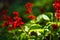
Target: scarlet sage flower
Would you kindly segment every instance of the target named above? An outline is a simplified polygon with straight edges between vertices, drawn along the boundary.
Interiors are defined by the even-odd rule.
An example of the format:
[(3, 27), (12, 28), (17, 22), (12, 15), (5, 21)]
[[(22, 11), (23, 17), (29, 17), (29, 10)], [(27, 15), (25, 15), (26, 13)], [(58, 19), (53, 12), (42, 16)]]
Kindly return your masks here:
[(8, 24), (12, 24), (13, 22), (13, 21), (9, 15), (7, 18), (7, 22)]
[(27, 15), (28, 14), (32, 14), (32, 8), (30, 8), (26, 10)]
[(36, 17), (37, 16), (32, 15), (29, 15), (28, 18), (30, 19), (34, 19), (35, 21)]
[(19, 12), (13, 12), (14, 16), (18, 16)]
[(12, 23), (14, 30), (17, 26), (17, 22), (15, 22), (17, 21), (13, 22), (13, 25)]
[(60, 9), (60, 2), (59, 1), (55, 1), (55, 3), (53, 5), (54, 9)]
[(25, 23), (21, 21), (20, 24), (21, 25), (23, 25)]
[(60, 19), (60, 10), (56, 10), (55, 15), (56, 18), (59, 19)]
[(17, 27), (20, 27), (25, 23), (21, 21), (17, 23)]
[(31, 14), (32, 12), (32, 8), (33, 4), (29, 2), (25, 5), (26, 11), (27, 14)]
[(32, 8), (33, 4), (29, 2), (25, 5), (25, 8), (27, 8), (25, 9)]
[(22, 18), (18, 18), (17, 20), (17, 24), (18, 23), (22, 21)]
[(52, 24), (52, 29), (55, 30), (59, 27), (58, 26), (57, 24)]

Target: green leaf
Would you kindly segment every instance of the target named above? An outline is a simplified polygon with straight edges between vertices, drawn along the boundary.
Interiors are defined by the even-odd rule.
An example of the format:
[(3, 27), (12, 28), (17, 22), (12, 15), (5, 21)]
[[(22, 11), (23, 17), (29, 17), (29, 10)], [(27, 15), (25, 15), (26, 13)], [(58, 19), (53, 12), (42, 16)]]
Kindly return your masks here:
[(43, 14), (41, 16), (40, 14), (37, 18), (37, 22), (41, 22), (43, 19), (47, 21), (51, 20), (50, 19), (47, 15)]
[(44, 33), (44, 29), (34, 29), (30, 30), (31, 33), (33, 31), (36, 32)]
[(50, 20), (48, 16), (44, 14), (43, 13), (42, 18), (45, 20)]
[(40, 14), (37, 18), (37, 22), (41, 21), (42, 20), (42, 16)]

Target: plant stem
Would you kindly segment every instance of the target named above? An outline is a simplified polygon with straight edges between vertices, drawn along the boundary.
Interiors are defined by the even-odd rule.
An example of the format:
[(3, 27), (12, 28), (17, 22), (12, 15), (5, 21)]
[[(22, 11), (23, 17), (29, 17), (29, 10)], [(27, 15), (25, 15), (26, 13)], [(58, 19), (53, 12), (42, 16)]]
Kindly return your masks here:
[(56, 17), (56, 24), (58, 24), (58, 19)]
[(29, 33), (30, 32), (26, 33), (26, 32), (23, 27), (21, 27), (22, 31), (27, 34), (28, 39), (29, 40), (30, 40)]
[(50, 35), (50, 40), (51, 40), (51, 33)]

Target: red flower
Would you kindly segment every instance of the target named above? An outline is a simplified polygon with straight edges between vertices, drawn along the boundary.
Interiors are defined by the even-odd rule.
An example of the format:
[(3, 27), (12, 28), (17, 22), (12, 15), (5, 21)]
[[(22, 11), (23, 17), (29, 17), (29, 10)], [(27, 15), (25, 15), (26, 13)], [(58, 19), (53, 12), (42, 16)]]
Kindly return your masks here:
[(60, 13), (60, 10), (56, 10), (56, 13)]
[(20, 24), (21, 25), (23, 25), (25, 23), (21, 21)]
[(20, 17), (16, 16), (14, 17), (13, 18), (14, 22), (15, 21)]
[(18, 25), (16, 26), (21, 28), (24, 23), (25, 22), (20, 21), (22, 22), (18, 22), (17, 24)]
[(30, 8), (34, 5), (32, 3), (28, 2), (25, 6), (26, 10), (28, 8)]
[(13, 22), (13, 21), (9, 15), (7, 18), (7, 22), (8, 24), (12, 24)]
[(60, 10), (56, 10), (55, 17), (58, 19), (60, 19)]
[(53, 6), (55, 9), (59, 9), (60, 7), (60, 2), (58, 1), (56, 1), (53, 5)]
[(53, 31), (54, 30), (58, 28), (58, 25), (56, 24), (52, 24)]
[(23, 20), (21, 19), (23, 18), (19, 18), (15, 21), (17, 21), (17, 23)]
[(29, 15), (28, 18), (31, 19), (36, 19), (36, 16), (32, 15)]
[(18, 16), (19, 12), (13, 12), (14, 16)]
[(30, 8), (26, 10), (27, 15), (28, 14), (32, 14), (32, 8)]
[(12, 21), (11, 17), (9, 16), (8, 15), (7, 20)]
[(13, 25), (12, 23), (14, 30), (17, 26), (17, 22), (15, 22), (17, 21), (13, 22)]

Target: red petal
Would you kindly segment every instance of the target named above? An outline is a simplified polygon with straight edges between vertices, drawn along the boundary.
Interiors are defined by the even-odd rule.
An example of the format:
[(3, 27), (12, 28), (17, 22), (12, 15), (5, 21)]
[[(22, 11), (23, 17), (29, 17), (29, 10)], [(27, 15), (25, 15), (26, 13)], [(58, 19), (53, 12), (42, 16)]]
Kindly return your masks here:
[(32, 19), (36, 19), (36, 16), (32, 15), (29, 15), (28, 18)]
[(17, 25), (17, 23), (15, 21), (13, 24), (13, 28), (15, 29)]
[(33, 3), (32, 5), (29, 1), (25, 6), (25, 8), (29, 8), (33, 6)]
[(13, 12), (14, 16), (18, 16), (19, 12)]

